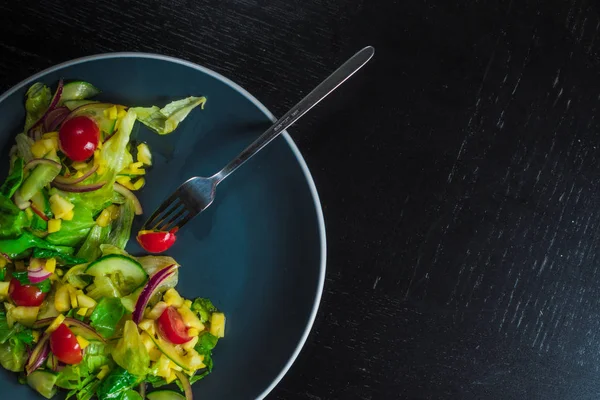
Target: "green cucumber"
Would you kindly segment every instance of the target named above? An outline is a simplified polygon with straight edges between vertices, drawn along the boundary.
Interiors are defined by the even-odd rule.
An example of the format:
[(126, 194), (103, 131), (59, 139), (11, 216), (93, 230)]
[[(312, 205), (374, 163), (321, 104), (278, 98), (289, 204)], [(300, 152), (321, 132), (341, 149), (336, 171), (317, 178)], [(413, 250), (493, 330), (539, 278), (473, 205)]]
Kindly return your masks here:
[(132, 292), (144, 284), (148, 280), (148, 275), (143, 268), (140, 263), (131, 258), (116, 254), (110, 254), (99, 259), (93, 262), (86, 268), (85, 273), (97, 277), (109, 276), (116, 285), (122, 294), (127, 294)]
[(108, 118), (104, 112), (114, 106), (114, 104), (106, 103), (88, 103), (75, 109), (70, 113), (68, 118), (70, 119), (77, 116), (87, 116), (91, 118), (96, 122), (103, 134), (103, 139), (113, 134), (117, 120)]
[(158, 390), (160, 391), (156, 391), (146, 394), (147, 399), (152, 400), (185, 400), (186, 398), (182, 395), (174, 391), (168, 390)]
[(60, 164), (54, 165), (46, 164), (42, 164), (37, 166), (25, 180), (18, 191), (20, 198), (25, 201), (29, 200), (44, 187), (54, 180), (55, 177), (59, 174), (62, 167)]
[(155, 334), (153, 335), (146, 332), (151, 339), (160, 351), (168, 358), (174, 363), (186, 371), (192, 370), (184, 358), (182, 357), (174, 346), (161, 338), (159, 335)]
[(57, 375), (47, 371), (39, 371), (39, 370), (31, 373), (27, 378), (27, 384), (47, 399), (51, 399), (55, 395), (57, 391), (55, 384), (57, 380)]
[(87, 82), (81, 81), (76, 81), (65, 84), (61, 96), (61, 100), (63, 103), (67, 101), (76, 100), (81, 100), (89, 98), (94, 96), (100, 93), (100, 90), (91, 84)]
[(65, 106), (71, 111), (84, 105), (95, 103), (99, 103), (99, 101), (91, 100), (68, 100), (64, 102), (64, 106)]

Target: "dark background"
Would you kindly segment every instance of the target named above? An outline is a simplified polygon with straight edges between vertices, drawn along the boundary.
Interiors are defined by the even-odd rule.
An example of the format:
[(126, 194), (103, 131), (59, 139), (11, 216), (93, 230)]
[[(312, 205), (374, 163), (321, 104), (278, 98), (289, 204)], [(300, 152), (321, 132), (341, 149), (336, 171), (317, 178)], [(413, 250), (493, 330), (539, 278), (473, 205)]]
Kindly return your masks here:
[(600, 395), (600, 282), (599, 269), (600, 211), (600, 129), (596, 113), (600, 103), (600, 7), (596, 1), (300, 0), (105, 1), (0, 1), (0, 90), (5, 90), (36, 71), (76, 57), (112, 51), (145, 51), (177, 56), (211, 68), (242, 85), (279, 116), (350, 55), (367, 44), (377, 48), (373, 61), (290, 131), (308, 162), (320, 193), (328, 232), (328, 272), (322, 304), (308, 343), (289, 373), (269, 399), (597, 399)]

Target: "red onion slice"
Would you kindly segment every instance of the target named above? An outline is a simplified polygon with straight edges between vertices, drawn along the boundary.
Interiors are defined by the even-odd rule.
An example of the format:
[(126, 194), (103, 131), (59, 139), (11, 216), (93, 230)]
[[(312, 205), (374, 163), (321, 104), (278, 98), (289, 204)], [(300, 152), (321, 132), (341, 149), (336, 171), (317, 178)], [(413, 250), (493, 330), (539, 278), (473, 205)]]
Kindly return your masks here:
[(65, 184), (59, 183), (54, 181), (51, 185), (63, 191), (68, 192), (80, 193), (89, 192), (95, 191), (101, 189), (107, 182), (99, 182), (94, 184), (82, 185), (75, 185)]
[(35, 158), (26, 163), (23, 169), (24, 171), (28, 171), (30, 169), (34, 168), (39, 165), (45, 164), (46, 165), (50, 165), (58, 168), (62, 168), (61, 164), (55, 161), (49, 159), (41, 158)]
[(54, 97), (53, 97), (49, 106), (45, 113), (42, 116), (28, 131), (28, 135), (35, 140), (39, 140), (44, 132), (44, 122), (50, 112), (54, 110), (58, 105), (63, 92), (64, 84), (63, 80), (61, 79), (58, 84)]
[(165, 268), (156, 272), (149, 280), (138, 297), (132, 316), (132, 320), (137, 324), (141, 321), (147, 304), (150, 299), (159, 285), (172, 275), (179, 266), (176, 264), (172, 264)]
[(29, 375), (40, 367), (47, 358), (50, 352), (49, 343), (50, 334), (44, 334), (36, 346), (31, 353), (26, 363), (25, 368), (26, 374)]
[(41, 267), (33, 270), (28, 270), (28, 278), (31, 283), (36, 284), (41, 282), (48, 278), (53, 274)]
[(136, 215), (140, 215), (144, 212), (143, 211), (141, 204), (139, 200), (132, 191), (131, 191), (122, 185), (115, 181), (114, 186), (114, 190), (122, 195), (128, 199), (132, 200), (134, 205)]
[(193, 394), (192, 390), (191, 385), (188, 378), (183, 372), (179, 371), (174, 371), (176, 376), (180, 380), (182, 387), (183, 387), (186, 398), (186, 400), (193, 400)]
[(69, 115), (70, 111), (67, 107), (61, 106), (63, 107), (58, 107), (53, 110), (49, 112), (44, 122), (44, 127), (46, 132), (51, 132), (55, 130), (66, 118)]
[[(70, 328), (76, 328), (71, 330), (76, 334), (81, 334), (81, 336), (94, 339), (105, 343), (105, 339), (89, 325), (83, 322), (73, 318), (67, 317), (62, 322)], [(43, 328), (50, 325), (55, 319), (55, 317), (51, 317), (36, 321), (32, 326), (34, 329), (38, 329)]]
[(57, 176), (54, 180), (55, 184), (56, 183), (67, 185), (70, 185), (79, 183), (83, 181), (93, 174), (93, 173), (97, 171), (99, 165), (94, 165), (92, 168), (80, 177), (76, 178), (70, 178), (61, 176)]

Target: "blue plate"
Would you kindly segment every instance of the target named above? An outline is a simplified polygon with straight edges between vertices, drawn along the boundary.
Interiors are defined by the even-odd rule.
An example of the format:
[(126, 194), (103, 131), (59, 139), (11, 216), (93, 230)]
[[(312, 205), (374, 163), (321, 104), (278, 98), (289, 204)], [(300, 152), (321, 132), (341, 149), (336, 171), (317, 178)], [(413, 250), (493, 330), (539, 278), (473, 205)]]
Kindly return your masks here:
[[(325, 269), (325, 234), (323, 217), (316, 189), (305, 162), (290, 137), (284, 134), (220, 185), (215, 204), (185, 227), (169, 254), (181, 263), (179, 289), (185, 297), (210, 297), (227, 316), (226, 336), (215, 350), (213, 374), (194, 386), (194, 394), (203, 399), (261, 399), (269, 393), (288, 370), (305, 342), (315, 317), (323, 288)], [(53, 67), (22, 82), (0, 97), (0, 147), (5, 155), (24, 122), (24, 94), (31, 83), (41, 81), (54, 88), (60, 78), (89, 81), (102, 90), (100, 99), (130, 105), (163, 105), (172, 100), (192, 95), (206, 95), (208, 101), (203, 111), (194, 110), (175, 132), (167, 136), (156, 136), (138, 123), (134, 133), (140, 139), (148, 142), (153, 152), (155, 163), (147, 178), (147, 184), (139, 196), (147, 215), (182, 182), (194, 175), (208, 175), (217, 171), (268, 127), (273, 119), (272, 114), (244, 89), (213, 71), (179, 59), (141, 53), (116, 53), (78, 59)], [(2, 398), (34, 399), (40, 397), (26, 386), (19, 385), (15, 374), (1, 371)], [(134, 254), (142, 253), (134, 240), (127, 249)], [(0, 171), (3, 180), (6, 175), (6, 157), (0, 156), (3, 161)], [(143, 218), (137, 218), (135, 229), (139, 228)]]

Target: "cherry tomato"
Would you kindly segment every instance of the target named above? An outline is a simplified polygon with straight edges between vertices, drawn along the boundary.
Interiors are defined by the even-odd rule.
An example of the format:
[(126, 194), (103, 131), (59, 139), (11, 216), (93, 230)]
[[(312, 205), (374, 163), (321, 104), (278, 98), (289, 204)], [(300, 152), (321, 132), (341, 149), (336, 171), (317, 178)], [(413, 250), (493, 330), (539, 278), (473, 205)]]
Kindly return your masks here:
[(163, 338), (174, 344), (184, 344), (192, 339), (187, 332), (188, 329), (185, 325), (182, 318), (177, 309), (171, 306), (165, 309), (165, 310), (158, 319), (158, 330)]
[(85, 116), (78, 116), (65, 121), (59, 130), (59, 140), (61, 149), (72, 161), (84, 161), (93, 155), (99, 141), (99, 127), (93, 120)]
[(78, 342), (76, 337), (70, 329), (65, 324), (61, 324), (50, 336), (50, 344), (51, 352), (62, 362), (66, 364), (79, 364), (82, 360), (82, 350)]
[(165, 251), (171, 247), (176, 240), (176, 228), (168, 232), (160, 231), (140, 231), (137, 236), (137, 240), (142, 247), (147, 251), (151, 253), (160, 253)]
[(18, 280), (13, 278), (10, 282), (9, 289), (9, 296), (17, 306), (36, 307), (41, 305), (47, 295), (41, 291), (38, 287), (31, 285), (22, 285)]

